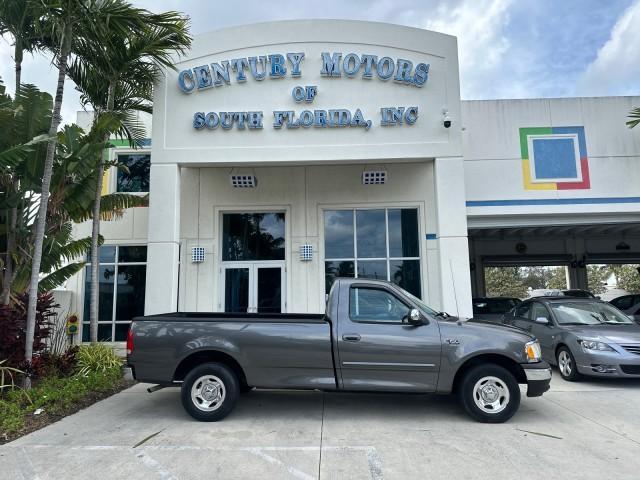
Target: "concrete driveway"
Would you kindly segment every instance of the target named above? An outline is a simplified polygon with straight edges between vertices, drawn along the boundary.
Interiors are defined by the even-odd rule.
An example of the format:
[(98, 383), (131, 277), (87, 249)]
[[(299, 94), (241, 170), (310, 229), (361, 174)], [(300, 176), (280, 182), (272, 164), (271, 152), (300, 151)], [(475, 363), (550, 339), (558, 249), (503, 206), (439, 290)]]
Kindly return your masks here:
[(563, 381), (555, 373), (551, 391), (536, 400), (524, 397), (519, 413), (505, 425), (483, 425), (469, 420), (452, 397), (416, 395), (367, 394), (325, 394), (317, 392), (254, 391), (242, 397), (235, 411), (221, 423), (200, 423), (192, 420), (181, 408), (178, 389), (165, 389), (149, 395), (142, 384), (133, 387), (46, 428), (0, 448), (0, 479), (71, 479), (75, 478), (124, 479), (232, 479), (241, 478), (282, 479), (455, 479), (594, 478), (638, 479), (640, 472), (640, 381), (588, 381), (574, 385)]

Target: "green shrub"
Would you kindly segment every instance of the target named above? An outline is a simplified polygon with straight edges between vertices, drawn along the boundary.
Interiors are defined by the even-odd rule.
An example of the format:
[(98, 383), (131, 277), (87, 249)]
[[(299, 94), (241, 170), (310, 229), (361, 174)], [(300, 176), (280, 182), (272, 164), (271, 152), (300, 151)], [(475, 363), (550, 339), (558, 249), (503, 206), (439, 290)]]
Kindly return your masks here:
[(10, 434), (20, 430), (24, 424), (24, 414), (18, 404), (8, 401), (0, 400), (0, 431)]
[(0, 396), (0, 434), (12, 434), (20, 430), (24, 425), (26, 415), (32, 415), (35, 410), (41, 408), (47, 413), (55, 415), (65, 414), (82, 400), (92, 393), (100, 393), (110, 391), (123, 383), (120, 363), (118, 358), (118, 363), (99, 371), (88, 370), (83, 374), (79, 374), (69, 377), (60, 377), (54, 376), (40, 379), (28, 393), (18, 388), (7, 391)]
[(81, 346), (76, 354), (76, 363), (78, 370), (78, 374), (85, 376), (91, 372), (105, 372), (109, 370), (121, 367), (123, 362), (120, 357), (117, 356), (112, 347), (107, 345), (98, 343), (99, 344), (85, 345)]

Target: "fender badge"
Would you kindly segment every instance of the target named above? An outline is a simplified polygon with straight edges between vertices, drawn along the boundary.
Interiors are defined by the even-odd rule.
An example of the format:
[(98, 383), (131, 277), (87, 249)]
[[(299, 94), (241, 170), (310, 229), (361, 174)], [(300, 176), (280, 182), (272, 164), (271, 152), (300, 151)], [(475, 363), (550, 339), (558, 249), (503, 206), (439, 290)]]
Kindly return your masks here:
[(447, 339), (445, 340), (448, 344), (453, 345), (459, 345), (460, 343), (461, 342), (457, 339)]

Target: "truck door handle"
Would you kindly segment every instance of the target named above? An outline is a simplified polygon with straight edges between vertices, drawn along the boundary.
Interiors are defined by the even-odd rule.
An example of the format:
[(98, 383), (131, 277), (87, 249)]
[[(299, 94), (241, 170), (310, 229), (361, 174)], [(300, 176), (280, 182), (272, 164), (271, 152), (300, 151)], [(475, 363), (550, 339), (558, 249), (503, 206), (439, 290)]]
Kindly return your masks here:
[(346, 334), (342, 336), (342, 339), (345, 341), (356, 342), (360, 341), (361, 337), (359, 334)]

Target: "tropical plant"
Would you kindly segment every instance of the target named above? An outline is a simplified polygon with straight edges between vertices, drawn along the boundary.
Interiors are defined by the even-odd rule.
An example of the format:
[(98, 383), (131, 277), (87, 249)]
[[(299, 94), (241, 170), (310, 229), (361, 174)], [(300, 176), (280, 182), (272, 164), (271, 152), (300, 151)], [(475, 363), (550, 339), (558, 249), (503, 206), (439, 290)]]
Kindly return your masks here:
[(89, 345), (82, 345), (78, 350), (75, 357), (78, 370), (78, 375), (85, 376), (92, 372), (105, 372), (112, 369), (121, 367), (123, 363), (121, 358), (117, 356), (114, 350), (111, 346), (101, 343), (96, 343)]
[(42, 13), (42, 3), (31, 0), (10, 0), (12, 1), (0, 2), (0, 35), (8, 34), (13, 38), (15, 73), (15, 89), (16, 95), (19, 91), (21, 82), (22, 62), (24, 57), (24, 53), (32, 53), (43, 49), (45, 42), (41, 33), (37, 28), (38, 20)]
[(7, 359), (0, 361), (0, 393), (6, 389), (12, 389), (16, 387), (15, 380), (15, 376), (24, 374), (24, 372), (16, 368), (7, 365)]
[[(57, 141), (57, 131), (61, 120), (60, 113), (64, 90), (64, 82), (67, 72), (67, 62), (72, 52), (90, 38), (94, 38), (106, 28), (115, 35), (119, 35), (125, 38), (140, 26), (138, 19), (133, 16), (136, 10), (123, 0), (39, 0), (42, 10), (37, 26), (38, 32), (50, 40), (48, 47), (53, 54), (58, 71), (58, 78), (49, 131), (49, 137), (43, 171), (38, 210), (35, 225), (35, 231), (29, 288), (29, 299), (27, 313), (27, 325), (25, 355), (25, 360), (30, 363), (33, 352), (33, 335), (35, 327), (36, 302), (47, 219), (48, 206), (52, 174)], [(28, 379), (24, 386), (29, 387), (30, 383)]]
[(0, 264), (5, 270), (0, 279), (2, 286), (2, 304), (8, 304), (11, 297), (13, 283), (18, 272), (20, 263), (31, 256), (27, 234), (33, 222), (34, 206), (40, 192), (40, 176), (51, 118), (52, 98), (31, 85), (23, 85), (14, 100), (7, 94), (0, 93), (0, 242), (4, 252), (0, 260)]
[[(26, 310), (27, 298), (26, 294), (22, 294), (13, 302), (9, 305), (0, 305), (0, 358), (7, 361), (8, 366), (19, 368), (28, 372), (30, 365), (24, 363), (25, 334), (26, 330)], [(50, 329), (57, 305), (51, 293), (46, 293), (38, 296), (36, 322), (33, 349), (36, 353), (43, 352), (47, 347), (47, 339), (50, 333)]]
[[(152, 14), (145, 10), (135, 10), (135, 17), (140, 23), (140, 27), (125, 37), (109, 29), (101, 31), (99, 35), (87, 39), (76, 51), (75, 61), (70, 65), (69, 74), (82, 92), (81, 99), (85, 105), (90, 105), (94, 111), (94, 128), (99, 121), (108, 118), (114, 130), (105, 130), (105, 143), (113, 133), (127, 138), (132, 147), (137, 147), (146, 134), (135, 121), (137, 111), (151, 113), (153, 87), (161, 68), (174, 68), (172, 54), (185, 52), (192, 40), (188, 33), (188, 19), (175, 12)], [(108, 161), (98, 159), (97, 180), (95, 187), (92, 220), (92, 239), (91, 258), (99, 258), (99, 243), (100, 219), (97, 213), (105, 200), (102, 194), (103, 171), (111, 165)], [(97, 342), (99, 301), (98, 276), (99, 262), (91, 262), (90, 334), (91, 342)]]
[[(45, 41), (42, 36), (37, 30), (36, 25), (42, 11), (42, 5), (38, 2), (31, 0), (13, 0), (0, 3), (0, 35), (8, 34), (13, 38), (15, 73), (15, 96), (19, 96), (21, 88), (21, 81), (22, 63), (25, 52), (31, 53), (43, 49)], [(4, 224), (6, 228), (6, 243), (4, 259), (3, 289), (0, 295), (0, 301), (4, 304), (8, 304), (10, 300), (10, 290), (13, 274), (13, 261), (17, 253), (17, 235), (16, 231), (18, 220), (18, 210), (17, 206), (11, 206), (8, 210), (7, 220)], [(4, 191), (9, 195), (16, 195), (20, 189), (20, 178), (16, 175), (11, 175), (8, 182), (5, 182)]]
[(640, 123), (640, 107), (637, 107), (630, 111), (630, 112), (628, 116), (629, 120), (625, 123), (627, 124), (628, 128), (633, 128)]

